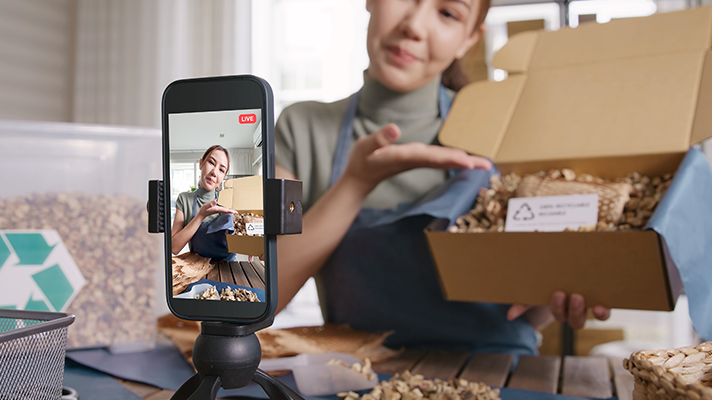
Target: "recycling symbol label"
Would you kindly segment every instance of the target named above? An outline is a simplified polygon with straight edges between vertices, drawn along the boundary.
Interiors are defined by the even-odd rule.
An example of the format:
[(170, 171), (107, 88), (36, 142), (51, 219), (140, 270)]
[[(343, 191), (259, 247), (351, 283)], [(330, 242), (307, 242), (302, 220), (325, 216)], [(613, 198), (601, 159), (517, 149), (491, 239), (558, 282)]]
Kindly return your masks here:
[(248, 234), (253, 235), (264, 235), (264, 230), (263, 223), (246, 223), (246, 230)]
[(61, 239), (56, 230), (0, 230), (0, 280), (3, 284), (4, 290), (0, 291), (0, 308), (6, 308), (58, 312), (66, 309), (82, 288), (86, 281)]
[(526, 221), (531, 220), (535, 218), (535, 214), (533, 212), (531, 208), (527, 203), (523, 203), (517, 210), (512, 218), (517, 221)]

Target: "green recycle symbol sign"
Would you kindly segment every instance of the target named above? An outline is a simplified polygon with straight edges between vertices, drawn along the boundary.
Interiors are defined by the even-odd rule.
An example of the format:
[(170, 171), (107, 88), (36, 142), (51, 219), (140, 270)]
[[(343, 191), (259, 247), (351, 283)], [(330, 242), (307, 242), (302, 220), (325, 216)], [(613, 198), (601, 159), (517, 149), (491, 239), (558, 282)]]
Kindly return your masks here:
[(85, 283), (85, 279), (65, 246), (56, 230), (0, 230), (0, 281), (6, 289), (0, 292), (0, 308), (7, 308), (44, 311), (62, 311), (66, 309)]

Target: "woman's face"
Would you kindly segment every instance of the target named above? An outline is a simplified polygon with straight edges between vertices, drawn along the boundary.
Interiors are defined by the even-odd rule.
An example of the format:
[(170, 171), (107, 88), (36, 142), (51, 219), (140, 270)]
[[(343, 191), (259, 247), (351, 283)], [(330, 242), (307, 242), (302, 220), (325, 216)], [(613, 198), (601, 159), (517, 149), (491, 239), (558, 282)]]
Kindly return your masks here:
[(227, 158), (224, 152), (218, 149), (211, 152), (206, 159), (201, 160), (200, 166), (201, 172), (201, 187), (210, 191), (215, 190), (225, 177), (228, 169), (228, 163)]
[(367, 49), (370, 61), (367, 72), (373, 78), (392, 90), (403, 92), (414, 90), (430, 82), (450, 65), (454, 59), (463, 57), (469, 48), (476, 43), (480, 35), (480, 31), (474, 29), (479, 11), (479, 0), (367, 0), (367, 9), (371, 14), (368, 29)]

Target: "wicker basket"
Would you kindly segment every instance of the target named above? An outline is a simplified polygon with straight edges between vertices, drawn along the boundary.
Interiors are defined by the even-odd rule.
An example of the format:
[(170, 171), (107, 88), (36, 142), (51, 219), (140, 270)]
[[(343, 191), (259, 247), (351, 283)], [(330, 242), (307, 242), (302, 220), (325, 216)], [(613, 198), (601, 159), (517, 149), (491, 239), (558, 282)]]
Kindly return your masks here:
[(67, 328), (74, 320), (74, 316), (61, 313), (0, 309), (0, 399), (45, 400), (55, 400), (61, 398), (67, 337)]
[(634, 375), (635, 381), (633, 396), (635, 400), (679, 399), (712, 400), (712, 342), (706, 342), (697, 346), (663, 350), (646, 350), (633, 353), (630, 359), (624, 360), (624, 367)]

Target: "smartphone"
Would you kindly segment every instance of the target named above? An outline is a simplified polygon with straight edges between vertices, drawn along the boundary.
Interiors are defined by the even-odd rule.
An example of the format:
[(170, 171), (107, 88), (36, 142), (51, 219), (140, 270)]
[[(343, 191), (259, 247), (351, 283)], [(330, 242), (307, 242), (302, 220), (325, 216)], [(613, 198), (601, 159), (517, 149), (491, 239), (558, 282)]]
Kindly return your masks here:
[(277, 304), (276, 279), (276, 237), (264, 233), (265, 191), (267, 180), (274, 178), (274, 134), (273, 97), (270, 85), (263, 79), (250, 75), (240, 75), (180, 80), (173, 82), (165, 89), (162, 100), (163, 160), (163, 194), (166, 205), (165, 214), (166, 292), (169, 309), (178, 317), (190, 320), (234, 322), (240, 324), (250, 324), (263, 321), (273, 315)]

